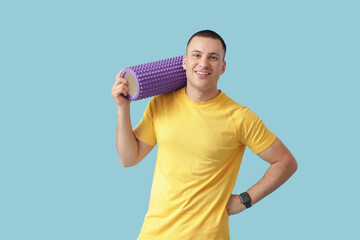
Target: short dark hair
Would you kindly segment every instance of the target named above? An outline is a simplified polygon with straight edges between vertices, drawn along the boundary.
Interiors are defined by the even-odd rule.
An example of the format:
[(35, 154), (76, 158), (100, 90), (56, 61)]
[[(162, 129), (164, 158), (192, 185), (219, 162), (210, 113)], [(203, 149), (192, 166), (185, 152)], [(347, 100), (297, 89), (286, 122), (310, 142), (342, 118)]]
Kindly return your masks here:
[(224, 51), (224, 58), (225, 60), (226, 46), (226, 45), (223, 39), (220, 35), (215, 32), (211, 30), (201, 30), (192, 35), (189, 40), (187, 44), (187, 48), (193, 38), (197, 36), (200, 37), (207, 37), (220, 40), (221, 43), (223, 47)]

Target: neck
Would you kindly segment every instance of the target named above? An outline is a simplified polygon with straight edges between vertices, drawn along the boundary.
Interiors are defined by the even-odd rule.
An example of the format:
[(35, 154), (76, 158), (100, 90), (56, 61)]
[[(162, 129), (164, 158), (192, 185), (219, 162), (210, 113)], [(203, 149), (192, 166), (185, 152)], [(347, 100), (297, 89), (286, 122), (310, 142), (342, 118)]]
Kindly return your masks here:
[(219, 95), (221, 91), (217, 89), (217, 87), (208, 91), (200, 91), (187, 86), (185, 88), (185, 92), (189, 99), (195, 102), (205, 102), (209, 101)]

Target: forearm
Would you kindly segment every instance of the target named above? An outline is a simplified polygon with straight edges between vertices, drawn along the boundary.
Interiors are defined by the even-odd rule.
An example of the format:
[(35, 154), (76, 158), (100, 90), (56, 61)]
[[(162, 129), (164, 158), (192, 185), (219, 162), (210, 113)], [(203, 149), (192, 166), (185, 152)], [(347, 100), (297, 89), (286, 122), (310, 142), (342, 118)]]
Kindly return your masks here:
[(286, 161), (279, 161), (272, 164), (270, 166), (261, 179), (253, 186), (247, 191), (251, 198), (251, 204), (253, 205), (255, 204), (268, 195), (278, 188), (290, 178), (297, 169), (297, 164), (295, 159), (291, 157)]
[[(253, 186), (249, 189), (247, 191), (250, 196), (251, 200), (251, 205), (255, 204), (278, 188), (285, 182), (290, 178), (297, 169), (297, 163), (295, 159), (291, 153), (281, 141), (278, 137), (267, 149), (258, 154), (258, 156), (267, 162), (271, 164), (267, 170), (262, 178)], [(236, 214), (242, 212), (245, 208), (244, 204), (242, 204), (240, 200), (239, 195), (234, 195), (232, 194), (228, 202), (227, 207), (229, 214)]]
[(132, 166), (136, 164), (138, 149), (138, 144), (135, 136), (133, 132), (131, 123), (130, 114), (130, 106), (129, 108), (121, 109), (119, 107), (118, 113), (118, 117), (116, 135), (116, 145), (119, 158), (121, 163), (124, 167), (128, 167)]

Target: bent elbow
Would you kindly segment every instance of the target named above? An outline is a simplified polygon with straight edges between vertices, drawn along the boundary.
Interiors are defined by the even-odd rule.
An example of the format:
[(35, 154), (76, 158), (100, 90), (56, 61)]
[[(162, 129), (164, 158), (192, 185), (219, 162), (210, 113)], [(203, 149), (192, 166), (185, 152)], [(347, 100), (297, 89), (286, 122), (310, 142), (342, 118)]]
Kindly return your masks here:
[(292, 155), (289, 162), (289, 168), (291, 172), (291, 175), (295, 173), (296, 172), (298, 168), (298, 164), (296, 160)]
[(121, 162), (121, 163), (124, 168), (128, 168), (132, 166), (133, 165), (129, 165), (125, 163)]
[(122, 166), (126, 168), (128, 168), (136, 165), (138, 163), (135, 161), (124, 161), (120, 160)]

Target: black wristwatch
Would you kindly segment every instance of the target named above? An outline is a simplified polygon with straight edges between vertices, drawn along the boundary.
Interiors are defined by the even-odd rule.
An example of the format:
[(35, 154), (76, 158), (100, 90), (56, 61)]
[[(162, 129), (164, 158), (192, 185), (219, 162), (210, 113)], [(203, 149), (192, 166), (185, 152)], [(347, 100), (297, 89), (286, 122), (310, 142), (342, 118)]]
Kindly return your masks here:
[(251, 200), (250, 195), (246, 192), (242, 193), (241, 193), (239, 197), (240, 197), (241, 202), (247, 207), (245, 208), (250, 208), (251, 206)]

